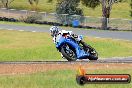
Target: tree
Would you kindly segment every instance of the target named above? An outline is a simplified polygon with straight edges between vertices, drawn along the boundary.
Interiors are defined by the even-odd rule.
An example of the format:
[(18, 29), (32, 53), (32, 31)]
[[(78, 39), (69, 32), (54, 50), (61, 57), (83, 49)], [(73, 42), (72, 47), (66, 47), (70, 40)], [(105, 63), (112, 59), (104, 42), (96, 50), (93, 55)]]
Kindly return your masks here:
[[(58, 15), (58, 20), (59, 19), (61, 19), (61, 22), (66, 24), (68, 24), (66, 23), (71, 24), (71, 21), (75, 18), (71, 15), (83, 15), (83, 11), (79, 8), (78, 8), (80, 1), (81, 0), (58, 0), (56, 8), (56, 12)], [(65, 15), (63, 16), (64, 15), (59, 15), (60, 14), (68, 14), (67, 17)]]
[(130, 6), (131, 8), (130, 13), (131, 18), (132, 16), (132, 0), (131, 1)]
[(82, 2), (85, 6), (90, 7), (94, 9), (95, 8), (101, 4), (102, 8), (102, 18), (103, 16), (102, 23), (102, 29), (106, 30), (107, 28), (108, 23), (108, 19), (109, 19), (112, 8), (113, 4), (119, 2), (123, 1), (121, 0), (82, 0)]
[(78, 7), (80, 0), (58, 0), (57, 6), (56, 9), (56, 13), (59, 14), (65, 14), (74, 15), (74, 14), (78, 15), (82, 15), (83, 14), (81, 9), (79, 8)]
[(15, 0), (0, 0), (2, 4), (5, 8), (9, 8), (9, 5)]
[(32, 10), (37, 10), (37, 6), (39, 2), (39, 0), (28, 0), (28, 1), (31, 6)]
[(49, 0), (46, 2), (50, 3), (54, 0)]
[[(82, 15), (83, 13), (81, 9), (79, 8), (78, 8), (80, 1), (81, 0), (57, 0), (56, 13), (59, 14), (67, 14), (74, 15), (74, 14), (78, 15)], [(48, 0), (49, 4), (50, 3), (54, 0)]]

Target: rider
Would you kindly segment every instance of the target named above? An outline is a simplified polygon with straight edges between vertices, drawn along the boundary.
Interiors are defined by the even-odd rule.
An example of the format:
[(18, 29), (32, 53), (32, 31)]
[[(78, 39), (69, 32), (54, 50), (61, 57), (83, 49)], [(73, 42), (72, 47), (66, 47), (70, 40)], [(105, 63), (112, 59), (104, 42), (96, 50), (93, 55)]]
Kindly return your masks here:
[(54, 43), (56, 43), (56, 40), (59, 35), (59, 29), (60, 31), (59, 27), (55, 26), (52, 26), (50, 29), (50, 33), (53, 38)]
[(74, 36), (72, 37), (76, 38), (77, 42), (78, 41), (82, 40), (76, 35), (72, 33), (72, 31), (61, 30), (58, 26), (52, 26), (50, 29), (51, 37), (52, 35), (54, 43), (59, 42), (59, 40), (62, 36), (62, 35), (66, 33), (67, 34), (69, 34), (69, 36)]

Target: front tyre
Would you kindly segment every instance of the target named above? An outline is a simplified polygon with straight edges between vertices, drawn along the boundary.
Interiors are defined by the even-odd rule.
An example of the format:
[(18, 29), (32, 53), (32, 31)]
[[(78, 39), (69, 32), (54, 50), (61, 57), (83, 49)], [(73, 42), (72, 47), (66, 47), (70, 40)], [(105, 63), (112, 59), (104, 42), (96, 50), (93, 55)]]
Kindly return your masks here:
[(60, 52), (62, 53), (63, 57), (64, 57), (69, 61), (76, 61), (76, 56), (75, 51), (68, 45), (66, 44), (62, 46)]

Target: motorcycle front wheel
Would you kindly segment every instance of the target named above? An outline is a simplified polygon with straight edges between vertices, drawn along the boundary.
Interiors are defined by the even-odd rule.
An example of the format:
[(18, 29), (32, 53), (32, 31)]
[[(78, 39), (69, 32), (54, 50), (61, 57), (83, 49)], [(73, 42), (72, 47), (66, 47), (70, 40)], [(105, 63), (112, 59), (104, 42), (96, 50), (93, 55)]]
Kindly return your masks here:
[(60, 52), (61, 50), (61, 52), (63, 56), (64, 57), (69, 61), (76, 61), (76, 59), (77, 61), (75, 52), (70, 46), (66, 44), (62, 46)]

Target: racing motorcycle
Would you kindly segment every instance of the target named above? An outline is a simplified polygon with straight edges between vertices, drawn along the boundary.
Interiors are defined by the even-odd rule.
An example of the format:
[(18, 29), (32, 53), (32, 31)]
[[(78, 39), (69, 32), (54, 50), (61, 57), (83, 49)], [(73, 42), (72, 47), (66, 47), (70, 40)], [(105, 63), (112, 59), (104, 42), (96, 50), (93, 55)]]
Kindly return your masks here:
[[(74, 35), (76, 34), (69, 35), (69, 32), (65, 33), (63, 33), (61, 37), (59, 39), (57, 43), (56, 41), (56, 47), (59, 51), (60, 52), (62, 53), (63, 57), (64, 58), (68, 60), (69, 61), (76, 61), (77, 59), (82, 60), (82, 59), (97, 60), (98, 58), (98, 54), (94, 48), (87, 44), (83, 41), (83, 36), (81, 35)], [(79, 38), (79, 42), (78, 40)]]

